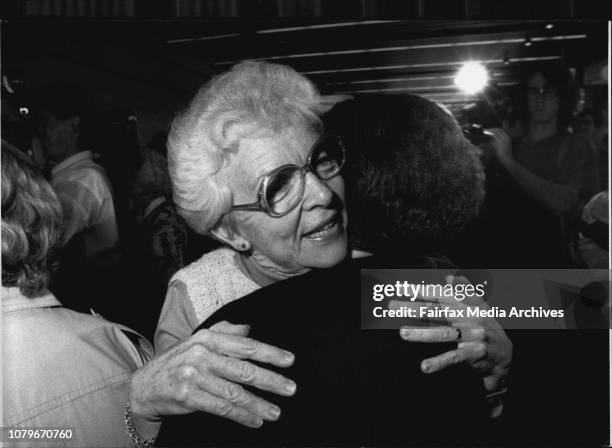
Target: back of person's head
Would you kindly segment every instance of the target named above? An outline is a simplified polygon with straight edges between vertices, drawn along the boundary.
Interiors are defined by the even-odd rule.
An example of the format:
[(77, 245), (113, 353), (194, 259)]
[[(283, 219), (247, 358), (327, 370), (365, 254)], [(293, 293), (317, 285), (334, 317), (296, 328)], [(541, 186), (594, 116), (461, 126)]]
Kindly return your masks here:
[(61, 206), (52, 188), (26, 155), (3, 140), (2, 145), (1, 173), (2, 207), (2, 285), (6, 287), (18, 287), (25, 296), (34, 297), (45, 288), (49, 272), (51, 252), (59, 241), (61, 233)]
[(91, 94), (88, 90), (81, 86), (69, 83), (54, 83), (35, 90), (31, 95), (35, 113), (39, 114), (46, 111), (57, 119), (62, 121), (77, 117), (79, 118), (79, 147), (83, 149), (92, 144), (92, 140), (96, 122), (96, 110), (95, 103)]
[(519, 109), (524, 118), (528, 118), (528, 84), (531, 77), (539, 73), (546, 81), (546, 85), (553, 88), (559, 94), (559, 110), (557, 118), (557, 126), (560, 131), (564, 131), (570, 123), (572, 119), (576, 104), (577, 96), (577, 92), (573, 75), (567, 66), (561, 61), (546, 61), (534, 64), (528, 64), (526, 69), (521, 73), (521, 81), (519, 85)]
[(343, 138), (347, 149), (347, 194), (350, 231), (354, 247), (374, 252), (393, 250), (403, 243), (411, 245), (401, 249), (426, 250), (452, 237), (477, 215), (484, 198), (484, 173), (477, 149), (465, 139), (460, 127), (449, 111), (437, 104), (416, 95), (390, 95), (381, 94), (363, 96), (338, 104), (325, 118), (326, 127)]

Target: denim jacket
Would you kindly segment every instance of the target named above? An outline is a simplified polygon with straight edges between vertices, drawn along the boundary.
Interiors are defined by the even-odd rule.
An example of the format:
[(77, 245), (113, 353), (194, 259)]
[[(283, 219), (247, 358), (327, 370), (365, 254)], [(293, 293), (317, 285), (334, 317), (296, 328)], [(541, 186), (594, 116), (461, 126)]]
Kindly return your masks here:
[(2, 367), (2, 427), (34, 428), (51, 427), (72, 429), (72, 440), (46, 440), (43, 446), (131, 446), (124, 427), (123, 410), (128, 399), (131, 374), (153, 356), (153, 349), (148, 341), (128, 328), (109, 322), (100, 317), (78, 313), (62, 307), (61, 303), (48, 291), (33, 299), (23, 296), (17, 288), (2, 288), (3, 315), (2, 338), (3, 360)]

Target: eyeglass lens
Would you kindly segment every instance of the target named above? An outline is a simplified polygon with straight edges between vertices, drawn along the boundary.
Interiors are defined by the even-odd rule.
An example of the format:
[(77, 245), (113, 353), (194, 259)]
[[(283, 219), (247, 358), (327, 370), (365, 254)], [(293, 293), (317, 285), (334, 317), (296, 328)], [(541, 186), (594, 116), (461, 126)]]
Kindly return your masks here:
[(538, 95), (542, 95), (546, 97), (551, 97), (557, 94), (557, 90), (552, 87), (544, 87), (540, 88), (536, 87), (530, 87), (527, 91), (529, 95), (534, 96)]
[[(264, 199), (274, 214), (283, 214), (292, 209), (301, 198), (304, 186), (304, 170), (296, 166), (287, 166), (276, 172), (269, 180), (265, 188), (264, 195)], [(343, 163), (344, 155), (341, 144), (337, 138), (333, 136), (328, 136), (321, 139), (313, 150), (310, 160), (310, 170), (318, 177), (323, 180), (329, 179), (337, 174)]]
[(295, 202), (299, 200), (302, 188), (302, 173), (300, 169), (293, 166), (289, 166), (278, 171), (269, 181), (265, 190), (265, 201), (274, 213), (281, 214), (288, 212), (293, 206)]
[(343, 162), (344, 154), (342, 146), (337, 137), (333, 136), (327, 136), (321, 140), (313, 152), (311, 159), (312, 168), (321, 179), (327, 179), (335, 175), (338, 171)]

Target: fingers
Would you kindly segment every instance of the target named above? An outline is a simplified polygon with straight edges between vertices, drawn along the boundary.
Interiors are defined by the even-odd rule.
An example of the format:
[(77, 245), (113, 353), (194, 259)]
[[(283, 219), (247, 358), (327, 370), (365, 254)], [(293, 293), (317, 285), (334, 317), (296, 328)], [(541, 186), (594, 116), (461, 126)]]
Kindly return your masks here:
[(200, 371), (204, 364), (214, 374), (232, 382), (247, 384), (260, 389), (285, 396), (290, 396), (294, 394), (297, 387), (294, 382), (277, 373), (264, 369), (241, 359), (246, 359), (273, 364), (282, 367), (287, 367), (292, 364), (295, 358), (290, 352), (262, 343), (253, 339), (207, 330), (202, 330), (192, 337), (193, 341), (187, 356), (193, 360)]
[[(165, 415), (183, 414), (199, 410), (230, 419), (250, 427), (260, 427), (264, 420), (273, 421), (280, 417), (280, 408), (256, 396), (235, 382), (251, 385), (257, 388), (285, 396), (293, 395), (297, 389), (295, 383), (280, 375), (243, 360), (231, 358), (225, 354), (237, 353), (241, 356), (264, 362), (271, 360), (280, 365), (289, 365), (288, 356), (293, 363), (293, 356), (284, 351), (241, 336), (208, 330), (201, 330), (189, 339), (148, 363), (133, 376), (130, 400), (144, 403), (142, 414), (156, 418)], [(223, 324), (215, 327), (245, 334), (246, 326)]]
[(290, 396), (295, 393), (297, 386), (294, 382), (274, 372), (261, 368), (249, 362), (227, 357), (216, 357), (211, 360), (211, 371), (216, 374), (230, 381), (250, 385), (259, 389), (285, 396)]
[(208, 349), (217, 353), (232, 357), (243, 359), (249, 359), (274, 365), (280, 367), (287, 367), (292, 365), (295, 359), (294, 355), (290, 352), (281, 349), (255, 340), (254, 339), (207, 330), (202, 330), (196, 334), (195, 343), (200, 343)]
[(273, 404), (256, 396), (245, 389), (238, 384), (215, 377), (201, 378), (200, 385), (205, 392), (209, 392), (218, 397), (229, 402), (238, 407), (243, 408), (255, 415), (260, 417), (265, 420), (272, 421), (278, 420), (281, 412), (280, 408)]
[[(432, 311), (444, 308), (441, 304), (435, 302), (413, 301), (415, 302), (391, 300), (388, 305), (388, 310), (399, 310), (404, 308), (413, 310), (416, 316), (426, 316), (426, 311), (423, 310)], [(430, 323), (437, 323), (441, 325), (444, 325), (448, 323), (448, 319), (442, 316), (437, 317), (434, 315), (430, 315), (430, 316), (419, 318), (421, 320), (425, 320)]]
[(257, 428), (263, 426), (263, 418), (242, 407), (236, 405), (225, 399), (216, 396), (204, 391), (200, 391), (197, 393), (192, 393), (185, 402), (185, 407), (191, 410), (198, 410), (229, 419), (248, 427)]
[(471, 284), (470, 280), (463, 276), (447, 275), (445, 278), (446, 283), (451, 285), (458, 284)]
[(487, 392), (492, 392), (497, 391), (501, 389), (505, 386), (505, 380), (504, 376), (500, 375), (490, 375), (483, 378), (484, 387)]
[(435, 343), (448, 342), (484, 342), (486, 339), (486, 330), (480, 326), (472, 328), (463, 327), (459, 328), (450, 326), (444, 326), (427, 328), (403, 326), (400, 330), (400, 336), (405, 340), (413, 342)]
[(486, 129), (484, 132), (485, 134), (493, 137), (499, 140), (505, 141), (510, 139), (508, 135), (503, 129), (499, 128), (489, 128), (491, 129)]
[(415, 342), (437, 343), (442, 342), (452, 342), (457, 341), (459, 335), (456, 328), (444, 326), (443, 327), (425, 328), (416, 328), (402, 327), (400, 331), (400, 336), (405, 340)]
[(486, 129), (483, 134), (490, 136), (492, 145), (495, 150), (495, 154), (503, 160), (507, 159), (510, 155), (511, 151), (511, 142), (510, 138), (506, 132), (499, 128), (495, 128), (491, 129)]
[(250, 330), (250, 326), (245, 324), (232, 324), (226, 321), (222, 321), (217, 323), (210, 328), (210, 330), (244, 337), (248, 336)]
[(486, 356), (486, 344), (479, 342), (461, 342), (457, 349), (444, 353), (435, 357), (424, 360), (421, 364), (421, 370), (425, 373), (434, 373), (442, 370), (450, 366), (465, 362), (476, 362)]
[[(465, 290), (470, 290), (468, 285), (472, 286), (472, 283), (467, 277), (463, 276), (447, 275), (445, 278), (447, 284), (454, 285), (466, 285)], [(475, 294), (465, 294), (465, 297), (460, 301), (464, 304), (470, 306), (474, 306), (479, 305), (484, 303), (484, 299), (482, 295), (474, 293)], [(476, 291), (475, 287), (472, 291)]]
[(596, 244), (591, 240), (587, 238), (583, 238), (583, 239), (578, 240), (577, 244), (579, 249), (587, 249), (591, 248), (596, 247)]

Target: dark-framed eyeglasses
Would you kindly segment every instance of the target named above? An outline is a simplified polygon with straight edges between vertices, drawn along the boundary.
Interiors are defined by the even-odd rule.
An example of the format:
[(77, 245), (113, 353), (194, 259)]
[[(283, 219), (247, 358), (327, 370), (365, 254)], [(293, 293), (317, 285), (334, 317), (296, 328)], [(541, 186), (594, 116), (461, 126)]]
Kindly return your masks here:
[(306, 164), (301, 167), (291, 164), (283, 165), (273, 170), (265, 175), (259, 187), (256, 202), (231, 206), (231, 210), (262, 211), (273, 217), (281, 217), (292, 211), (300, 202), (304, 194), (306, 172), (312, 172), (319, 180), (328, 180), (338, 175), (345, 162), (345, 148), (341, 138), (335, 134), (325, 133), (316, 140), (310, 150)]
[(542, 96), (546, 99), (551, 99), (555, 98), (558, 94), (558, 90), (553, 87), (549, 86), (543, 87), (529, 87), (527, 90), (527, 94), (532, 97)]

